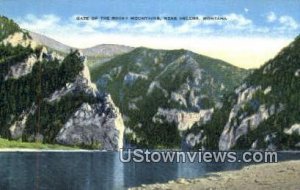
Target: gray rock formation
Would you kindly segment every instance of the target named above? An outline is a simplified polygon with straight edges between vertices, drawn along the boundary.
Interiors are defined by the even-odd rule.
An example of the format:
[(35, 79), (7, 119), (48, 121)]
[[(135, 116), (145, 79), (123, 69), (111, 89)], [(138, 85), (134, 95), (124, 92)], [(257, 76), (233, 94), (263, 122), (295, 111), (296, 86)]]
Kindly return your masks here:
[(101, 96), (95, 85), (90, 81), (90, 73), (85, 63), (84, 65), (84, 69), (77, 77), (74, 83), (68, 84), (61, 89), (55, 92), (47, 99), (49, 102), (58, 101), (64, 96), (71, 93), (83, 92), (101, 100), (95, 104), (83, 103), (79, 109), (74, 113), (64, 125), (57, 136), (55, 140), (59, 143), (69, 145), (80, 145), (93, 146), (93, 148), (98, 148), (108, 150), (118, 150), (123, 148), (123, 142), (124, 124), (120, 112), (111, 99), (110, 95)]
[(158, 122), (160, 123), (164, 123), (164, 121), (168, 122), (169, 123), (175, 122), (179, 131), (184, 131), (192, 127), (194, 123), (198, 122), (202, 124), (206, 123), (210, 120), (213, 113), (214, 108), (209, 109), (201, 110), (198, 112), (188, 112), (180, 110), (174, 109), (166, 109), (158, 108), (158, 110), (154, 117), (152, 119), (154, 123)]
[(123, 147), (123, 136), (124, 126), (122, 118), (118, 110), (115, 106), (110, 97), (111, 96), (107, 96), (103, 103), (92, 104), (84, 103), (82, 105), (73, 115), (64, 126), (60, 131), (56, 138), (56, 141), (62, 144), (73, 145), (90, 145), (95, 147), (93, 148), (98, 148), (108, 150), (117, 150)]
[[(197, 134), (189, 133), (185, 138), (185, 140), (183, 146), (185, 147), (187, 146), (189, 148), (193, 147), (198, 144), (202, 143), (203, 144), (205, 142), (206, 138), (207, 137), (203, 135), (203, 130), (202, 130)], [(202, 148), (203, 149), (204, 149), (203, 145)]]
[(54, 92), (50, 97), (46, 99), (49, 102), (51, 102), (59, 100), (64, 96), (69, 93), (83, 92), (87, 94), (94, 96), (92, 97), (97, 97), (99, 94), (99, 90), (98, 92), (96, 85), (91, 82), (90, 77), (90, 73), (88, 68), (86, 64), (84, 62), (84, 67), (83, 69), (76, 78), (74, 82), (72, 83), (68, 83), (62, 88)]
[(23, 62), (18, 63), (10, 67), (9, 73), (5, 76), (5, 80), (12, 79), (17, 79), (30, 73), (31, 73), (33, 67), (37, 60), (37, 59), (35, 55), (31, 55)]
[(133, 73), (134, 72), (130, 72), (126, 75), (125, 75), (124, 79), (124, 83), (127, 84), (131, 85), (138, 79), (143, 79), (147, 80), (148, 79), (147, 75), (143, 74)]
[(284, 130), (284, 134), (285, 133), (289, 135), (292, 135), (294, 133), (300, 135), (300, 124), (297, 123), (293, 125), (289, 128)]
[[(237, 141), (241, 136), (246, 135), (250, 131), (254, 130), (258, 127), (260, 123), (266, 120), (271, 116), (275, 114), (275, 109), (278, 113), (284, 108), (282, 106), (276, 110), (274, 104), (268, 107), (264, 104), (260, 105), (256, 113), (250, 115), (243, 110), (247, 104), (251, 101), (254, 95), (257, 91), (262, 90), (264, 94), (268, 94), (272, 89), (270, 86), (263, 90), (262, 89), (261, 86), (254, 87), (254, 86), (247, 87), (244, 83), (234, 91), (238, 95), (236, 104), (232, 108), (230, 112), (228, 120), (224, 128), (219, 140), (219, 149), (223, 151), (229, 150), (235, 146)], [(257, 142), (253, 142), (251, 149), (255, 149)]]
[(18, 118), (10, 127), (9, 129), (10, 133), (12, 139), (16, 140), (21, 138), (24, 130), (26, 126), (26, 124), (28, 117), (30, 114), (34, 114), (36, 107), (37, 106), (33, 105), (30, 110), (26, 111), (23, 112)]
[[(92, 83), (90, 77), (90, 73), (85, 60), (83, 69), (76, 77), (74, 82), (68, 83), (62, 88), (57, 90), (44, 100), (49, 103), (54, 103), (60, 101), (65, 96), (71, 94), (83, 93), (90, 96), (93, 100), (91, 104), (83, 101), (80, 108), (76, 110), (63, 126), (56, 136), (56, 142), (67, 145), (81, 145), (108, 150), (118, 150), (123, 148), (123, 138), (124, 126), (122, 117), (118, 109), (114, 104), (110, 96), (111, 95), (101, 95), (95, 84)], [(35, 63), (44, 59), (50, 61), (56, 59), (60, 61), (64, 58), (55, 51), (48, 53), (47, 48), (43, 47), (40, 55), (38, 56), (32, 54), (23, 62), (17, 63), (11, 66), (4, 80), (13, 79), (18, 79), (23, 76), (30, 74)], [(10, 135), (12, 139), (21, 139), (26, 128), (26, 124), (30, 114), (34, 114), (36, 108), (34, 104), (30, 110), (24, 110), (22, 114), (14, 116), (13, 122), (9, 128)], [(18, 45), (26, 46), (30, 45), (34, 50), (42, 43), (29, 39), (24, 39), (24, 34), (20, 32), (9, 36), (8, 38), (3, 41), (3, 45), (9, 43), (14, 47)], [(37, 140), (42, 142), (45, 138), (44, 134), (30, 134), (27, 138), (28, 141), (32, 141)]]

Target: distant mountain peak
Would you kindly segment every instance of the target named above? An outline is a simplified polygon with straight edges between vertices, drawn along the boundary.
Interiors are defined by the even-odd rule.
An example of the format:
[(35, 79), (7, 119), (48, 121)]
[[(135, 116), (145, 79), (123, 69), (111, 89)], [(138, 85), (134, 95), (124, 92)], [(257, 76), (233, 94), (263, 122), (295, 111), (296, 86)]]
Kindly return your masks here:
[(97, 56), (110, 57), (118, 55), (132, 51), (135, 48), (123, 45), (111, 44), (101, 44), (89, 48), (81, 49), (80, 49), (83, 53), (84, 55), (89, 56)]
[(88, 48), (77, 48), (69, 46), (55, 40), (44, 35), (33, 32), (29, 32), (30, 35), (33, 39), (35, 41), (42, 45), (46, 46), (51, 49), (65, 54), (69, 53), (71, 49), (77, 49), (81, 51), (85, 56), (100, 57), (111, 57), (132, 51), (135, 48), (129, 46), (113, 44), (101, 44)]

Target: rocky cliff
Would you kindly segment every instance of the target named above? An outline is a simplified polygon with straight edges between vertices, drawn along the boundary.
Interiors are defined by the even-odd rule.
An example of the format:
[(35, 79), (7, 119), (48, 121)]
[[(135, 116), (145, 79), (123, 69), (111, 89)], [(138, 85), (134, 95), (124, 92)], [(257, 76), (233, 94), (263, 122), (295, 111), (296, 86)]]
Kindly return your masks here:
[[(0, 116), (0, 131), (1, 137), (13, 139), (21, 139), (24, 141), (40, 141), (50, 143), (57, 143), (97, 149), (117, 150), (123, 147), (123, 138), (124, 124), (118, 108), (115, 105), (109, 95), (99, 92), (96, 86), (91, 82), (89, 70), (86, 64), (86, 58), (77, 51), (72, 51), (67, 55), (63, 57), (58, 53), (41, 46), (31, 38), (29, 34), (16, 26), (14, 30), (10, 30), (6, 33), (2, 31), (4, 34), (0, 44), (0, 64), (1, 68), (0, 83), (0, 103), (1, 107)], [(14, 23), (5, 17), (1, 17), (1, 26), (4, 25), (3, 29), (10, 28)]]
[(244, 84), (237, 89), (235, 93), (236, 98), (232, 101), (233, 105), (219, 141), (219, 150), (226, 150), (236, 148), (241, 148), (264, 149), (272, 150), (279, 149), (295, 149), (299, 148), (300, 141), (299, 128), (300, 115), (299, 114), (300, 107), (299, 94), (300, 81), (298, 76), (298, 72), (300, 67), (300, 39), (298, 36), (291, 44), (283, 49), (276, 57), (269, 61), (246, 79)]
[(290, 149), (300, 149), (300, 139), (299, 131), (300, 115), (300, 95), (299, 91), (300, 85), (299, 75), (300, 61), (300, 39), (298, 36), (291, 44), (283, 49), (279, 54), (249, 75), (240, 86), (236, 88), (233, 92), (225, 96), (222, 108), (216, 110), (212, 116), (212, 120), (206, 125), (201, 127), (196, 127), (190, 130), (191, 135), (186, 136), (186, 143), (192, 147), (226, 150), (235, 149), (283, 150)]
[(116, 57), (102, 64), (91, 69), (92, 80), (97, 84), (98, 88), (111, 94), (113, 99), (122, 112), (127, 127), (126, 134), (126, 139), (128, 143), (144, 147), (164, 147), (171, 148), (180, 146), (183, 134), (195, 124), (201, 125), (207, 123), (215, 109), (222, 106), (222, 97), (227, 92), (232, 91), (249, 72), (249, 71), (235, 67), (223, 61), (204, 56), (185, 50), (158, 50), (143, 48), (136, 48), (134, 50)]

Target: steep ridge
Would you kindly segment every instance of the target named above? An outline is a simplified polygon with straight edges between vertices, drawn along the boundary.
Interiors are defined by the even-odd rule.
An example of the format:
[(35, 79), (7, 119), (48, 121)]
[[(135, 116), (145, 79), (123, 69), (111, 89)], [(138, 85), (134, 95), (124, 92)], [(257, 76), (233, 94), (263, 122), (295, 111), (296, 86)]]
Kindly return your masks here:
[(41, 45), (46, 46), (47, 46), (48, 49), (50, 49), (54, 50), (63, 54), (67, 54), (69, 53), (71, 49), (77, 49), (69, 46), (59, 42), (55, 40), (40, 34), (33, 32), (30, 31), (29, 34), (33, 41), (34, 41)]
[[(97, 45), (93, 47), (81, 49), (79, 49), (83, 54), (87, 58), (87, 62), (86, 62), (89, 68), (93, 68), (98, 66), (105, 62), (110, 60), (115, 57), (122, 54), (127, 53), (133, 50), (135, 48), (131, 47), (122, 45), (110, 44), (100, 44), (102, 45)], [(60, 56), (65, 56), (69, 53), (71, 49), (78, 49), (78, 48), (68, 46), (44, 35), (29, 31), (28, 33), (35, 43), (47, 47), (47, 49), (55, 52), (59, 52)]]
[(108, 57), (112, 57), (126, 53), (127, 53), (133, 50), (134, 48), (128, 46), (111, 44), (102, 44), (89, 48), (81, 49), (82, 53), (87, 56), (97, 56)]
[(114, 104), (109, 95), (99, 92), (96, 86), (91, 82), (90, 77), (89, 70), (86, 64), (86, 57), (81, 54), (77, 51), (72, 51), (63, 57), (56, 52), (50, 51), (45, 47), (40, 46), (38, 42), (34, 41), (29, 34), (21, 29), (11, 20), (5, 17), (0, 17), (1, 34), (0, 51), (0, 103), (1, 107), (0, 114), (0, 134), (2, 138), (27, 141), (39, 141), (49, 143), (58, 143), (68, 145), (72, 145), (96, 149), (117, 150), (123, 147), (123, 138), (124, 124), (118, 109)]
[(216, 111), (212, 117), (212, 121), (206, 125), (201, 127), (196, 127), (190, 131), (186, 137), (186, 141), (190, 146), (203, 147), (222, 150), (239, 149), (255, 149), (272, 150), (279, 149), (283, 150), (290, 149), (300, 149), (300, 94), (299, 90), (300, 86), (300, 39), (298, 36), (292, 43), (281, 51), (278, 55), (248, 76), (243, 83), (232, 93), (226, 97), (222, 108)]
[(223, 61), (196, 54), (192, 52), (184, 50), (156, 50), (144, 48), (138, 48), (130, 52), (116, 57), (115, 58), (96, 67), (91, 70), (92, 79), (102, 91), (109, 92), (122, 113), (127, 127), (126, 132), (127, 143), (145, 147), (176, 147), (180, 146), (181, 137), (184, 132), (196, 123), (203, 124), (209, 121), (213, 112), (216, 107), (221, 107), (223, 94), (234, 89), (239, 83), (249, 72), (249, 71), (235, 67)]

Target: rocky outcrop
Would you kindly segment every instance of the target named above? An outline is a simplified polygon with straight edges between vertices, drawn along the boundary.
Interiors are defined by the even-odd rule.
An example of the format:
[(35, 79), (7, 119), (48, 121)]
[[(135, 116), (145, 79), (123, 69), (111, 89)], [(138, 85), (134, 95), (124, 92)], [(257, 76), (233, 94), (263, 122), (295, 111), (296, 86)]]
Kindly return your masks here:
[(48, 98), (46, 100), (49, 102), (59, 101), (62, 97), (69, 93), (83, 92), (87, 94), (94, 96), (92, 97), (97, 97), (99, 93), (95, 84), (91, 82), (90, 77), (90, 73), (88, 68), (86, 64), (84, 62), (84, 67), (83, 69), (78, 75), (73, 83), (68, 83), (62, 88), (56, 91)]
[(187, 112), (180, 110), (172, 109), (168, 110), (160, 108), (159, 107), (158, 111), (152, 120), (155, 122), (163, 123), (164, 120), (168, 122), (169, 123), (175, 122), (179, 131), (184, 131), (190, 128), (197, 122), (204, 124), (208, 122), (211, 118), (213, 112), (213, 108), (204, 110), (200, 110), (199, 112)]
[[(143, 48), (136, 48), (135, 50), (117, 57), (100, 65), (92, 70), (93, 81), (97, 81), (98, 88), (111, 93), (113, 98), (121, 109), (122, 114), (126, 115), (128, 119), (125, 123), (137, 135), (126, 135), (129, 142), (144, 146), (179, 146), (181, 142), (177, 137), (180, 136), (184, 139), (185, 131), (193, 127), (197, 128), (197, 124), (201, 125), (210, 120), (213, 110), (222, 106), (221, 101), (224, 94), (236, 86), (240, 84), (241, 79), (247, 75), (248, 71), (231, 66), (224, 62), (200, 55), (184, 50), (158, 50)], [(150, 130), (153, 126), (156, 130)], [(138, 137), (141, 141), (137, 142)], [(194, 135), (198, 135), (197, 131)]]
[[(68, 113), (68, 118), (62, 123), (62, 127), (56, 135), (56, 131), (54, 135), (56, 143), (68, 145), (77, 145), (108, 150), (118, 150), (123, 148), (123, 143), (124, 123), (118, 108), (114, 104), (110, 96), (111, 95), (104, 95), (99, 92), (95, 84), (92, 84), (89, 70), (86, 64), (86, 60), (84, 56), (78, 54), (78, 59), (83, 61), (83, 69), (78, 74), (74, 74), (75, 78), (68, 83), (63, 87), (55, 91), (51, 91), (52, 94), (42, 100), (46, 103), (51, 104), (59, 103), (67, 95), (74, 96), (83, 94), (90, 100), (82, 100), (81, 106), (79, 108), (75, 108)], [(49, 61), (57, 60), (61, 62), (63, 57), (56, 52), (48, 52), (46, 48), (41, 46), (24, 33), (20, 32), (11, 35), (2, 42), (5, 45), (9, 44), (13, 47), (20, 45), (25, 47), (30, 46), (35, 50), (39, 47), (40, 55), (32, 54), (22, 61), (18, 63), (11, 64), (5, 77), (5, 81), (11, 79), (17, 80), (21, 77), (31, 74), (34, 66), (38, 61), (45, 61), (45, 65)], [(34, 134), (29, 130), (28, 121), (31, 117), (29, 116), (36, 114), (36, 106), (32, 106), (32, 108), (23, 110), (22, 114), (17, 114), (14, 116), (12, 124), (8, 124), (9, 131), (11, 139), (17, 139), (24, 138), (29, 141), (39, 141), (43, 142), (44, 139), (49, 139), (46, 133), (42, 130), (38, 133)], [(40, 126), (41, 129), (45, 126)]]
[(131, 85), (138, 79), (142, 79), (147, 80), (148, 78), (148, 76), (144, 74), (141, 74), (130, 72), (126, 75), (125, 75), (124, 79), (124, 83), (130, 85)]
[(8, 73), (5, 77), (5, 80), (12, 79), (19, 79), (19, 78), (28, 74), (31, 73), (33, 67), (37, 61), (41, 61), (45, 59), (49, 61), (57, 60), (62, 61), (64, 57), (55, 52), (48, 52), (47, 48), (42, 46), (42, 44), (40, 44), (33, 40), (27, 35), (23, 32), (17, 32), (11, 35), (10, 35), (0, 43), (6, 45), (10, 44), (13, 48), (19, 45), (24, 47), (28, 47), (29, 45), (32, 49), (36, 50), (39, 46), (41, 49), (40, 53), (38, 56), (34, 53), (27, 57), (25, 60), (18, 63), (13, 64), (10, 68)]
[(77, 110), (60, 131), (56, 138), (56, 141), (62, 144), (73, 145), (80, 145), (95, 146), (92, 148), (98, 148), (108, 150), (117, 150), (123, 147), (123, 136), (124, 126), (123, 121), (121, 115), (109, 96), (107, 96), (103, 102), (91, 105), (87, 103), (83, 103), (81, 107)]
[[(260, 105), (256, 113), (249, 115), (245, 112), (243, 110), (246, 104), (248, 104), (258, 90), (261, 90), (261, 86), (253, 87), (254, 86), (247, 87), (246, 85), (242, 85), (234, 91), (238, 95), (237, 102), (233, 107), (230, 112), (228, 120), (220, 137), (219, 144), (219, 149), (223, 151), (228, 150), (234, 147), (238, 139), (242, 136), (247, 134), (251, 130), (255, 130), (262, 121), (266, 120), (275, 113), (275, 105), (268, 107), (265, 105)], [(271, 87), (267, 87), (263, 92), (267, 94), (271, 91)], [(255, 146), (255, 143), (252, 145)]]
[(14, 47), (17, 47), (15, 46), (20, 45), (24, 47), (30, 46), (33, 49), (37, 49), (35, 48), (39, 45), (36, 42), (27, 37), (24, 33), (25, 32), (17, 32), (9, 36), (7, 37), (9, 38), (4, 39), (2, 43), (5, 45), (10, 44)]
[(147, 95), (150, 95), (154, 90), (156, 88), (160, 89), (163, 93), (165, 97), (168, 97), (169, 94), (166, 89), (162, 88), (159, 81), (154, 81), (152, 82), (151, 82), (147, 91)]
[(83, 92), (99, 100), (96, 104), (83, 103), (81, 106), (69, 119), (64, 125), (55, 139), (59, 143), (69, 145), (77, 145), (92, 146), (92, 148), (96, 148), (108, 150), (118, 150), (123, 148), (123, 143), (124, 123), (118, 108), (116, 107), (111, 98), (110, 95), (101, 96), (94, 83), (91, 82), (90, 77), (90, 73), (86, 64), (84, 62), (84, 67), (83, 69), (76, 78), (75, 82), (66, 84), (66, 86), (59, 90), (54, 92), (47, 100), (48, 102), (59, 101), (64, 96), (70, 93), (74, 93)]
[(297, 77), (299, 77), (300, 75), (300, 69), (299, 69), (297, 70), (296, 70), (294, 75)]
[(274, 106), (269, 107), (271, 108), (266, 108), (266, 106), (265, 105), (261, 105), (258, 112), (242, 119), (240, 124), (238, 125), (237, 126), (235, 122), (232, 126), (230, 123), (233, 120), (231, 120), (227, 123), (224, 129), (220, 138), (219, 145), (219, 149), (222, 150), (227, 150), (231, 149), (235, 145), (237, 141), (241, 136), (246, 135), (249, 131), (250, 130), (255, 130), (261, 122), (267, 119), (272, 115), (274, 114)]
[[(205, 140), (206, 140), (206, 136), (202, 135), (204, 134), (203, 132), (205, 131), (201, 130), (200, 132), (196, 134), (190, 133), (187, 135), (186, 136), (182, 145), (183, 148), (187, 147), (188, 149), (191, 148), (192, 148), (201, 143), (204, 144)], [(204, 147), (201, 148), (204, 149)]]
[(284, 134), (285, 133), (289, 135), (296, 134), (300, 135), (300, 124), (295, 124), (293, 125), (289, 128), (284, 130)]
[(220, 150), (227, 150), (236, 148), (241, 149), (278, 150), (291, 150), (298, 149), (300, 140), (299, 108), (300, 104), (299, 97), (299, 84), (300, 69), (299, 65), (300, 61), (299, 57), (300, 39), (298, 35), (291, 44), (284, 48), (272, 59), (267, 62), (260, 68), (255, 70), (244, 80), (244, 84), (235, 90), (235, 94), (229, 95), (224, 104), (223, 109), (219, 111), (225, 113), (224, 117), (217, 115), (217, 119), (221, 122), (222, 127), (224, 127), (220, 136), (218, 146)]
[(33, 114), (35, 111), (36, 107), (37, 106), (33, 105), (30, 110), (26, 111), (24, 111), (10, 127), (9, 129), (10, 133), (12, 139), (16, 140), (21, 138), (24, 130), (25, 129), (27, 120), (30, 114)]
[(33, 67), (37, 60), (37, 57), (35, 55), (31, 55), (23, 62), (18, 63), (10, 67), (10, 69), (7, 75), (5, 76), (5, 80), (12, 79), (17, 79), (30, 73), (31, 73)]

